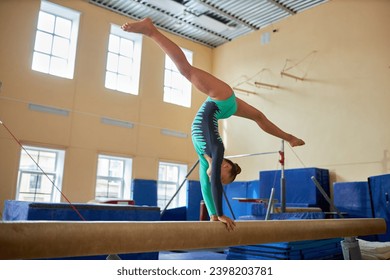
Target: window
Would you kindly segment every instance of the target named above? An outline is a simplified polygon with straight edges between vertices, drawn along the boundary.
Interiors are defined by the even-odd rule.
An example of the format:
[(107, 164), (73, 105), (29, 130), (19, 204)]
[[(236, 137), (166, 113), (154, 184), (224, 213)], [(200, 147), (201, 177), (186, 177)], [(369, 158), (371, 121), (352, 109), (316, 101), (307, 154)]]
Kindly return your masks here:
[[(169, 201), (171, 200), (179, 188), (181, 183), (183, 182), (186, 176), (187, 172), (187, 165), (171, 163), (163, 162), (159, 162), (158, 189), (158, 206), (160, 209), (164, 209)], [(186, 191), (182, 189), (175, 197), (171, 203), (168, 208), (174, 208), (186, 205)]]
[(63, 168), (64, 164), (64, 158), (65, 152), (62, 150), (58, 150), (35, 147), (28, 146), (24, 146), (21, 152), (18, 180), (16, 200), (46, 202), (60, 202), (61, 196)]
[(131, 179), (132, 159), (128, 158), (116, 157), (103, 155), (99, 155), (98, 160), (96, 187), (95, 199), (99, 200), (112, 199), (130, 199)]
[(32, 67), (33, 70), (58, 76), (66, 78), (73, 79), (77, 40), (80, 13), (76, 11), (42, 0), (38, 20), (33, 56)]
[[(165, 63), (164, 88), (164, 99), (163, 97), (164, 102), (170, 103), (178, 105), (185, 107), (191, 107), (191, 83), (182, 75), (180, 73), (175, 65), (171, 59), (166, 54)], [(192, 64), (192, 52), (187, 50), (183, 49), (185, 55), (190, 64)]]
[(136, 95), (138, 95), (139, 83), (140, 61), (142, 40), (142, 36), (138, 34), (126, 32), (116, 25), (111, 25), (111, 33), (109, 36), (105, 83), (106, 88)]

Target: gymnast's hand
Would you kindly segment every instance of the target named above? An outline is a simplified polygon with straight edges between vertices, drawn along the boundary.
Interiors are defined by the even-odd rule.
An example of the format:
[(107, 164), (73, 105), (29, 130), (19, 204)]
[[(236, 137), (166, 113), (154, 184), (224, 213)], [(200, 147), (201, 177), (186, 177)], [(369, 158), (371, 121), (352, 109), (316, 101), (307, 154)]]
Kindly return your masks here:
[(218, 216), (217, 219), (226, 225), (226, 227), (229, 232), (234, 230), (234, 229), (236, 225), (234, 221), (235, 220), (233, 220), (228, 217), (224, 215), (220, 216)]

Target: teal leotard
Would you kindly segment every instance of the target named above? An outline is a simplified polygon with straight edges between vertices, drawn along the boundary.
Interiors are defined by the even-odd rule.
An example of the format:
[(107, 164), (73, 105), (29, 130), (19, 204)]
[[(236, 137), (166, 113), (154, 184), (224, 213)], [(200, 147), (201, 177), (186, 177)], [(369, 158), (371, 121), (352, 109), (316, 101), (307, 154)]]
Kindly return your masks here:
[[(221, 180), (221, 166), (224, 154), (224, 146), (218, 130), (218, 120), (227, 118), (233, 115), (237, 109), (236, 96), (235, 98), (234, 92), (227, 100), (213, 100), (212, 98), (208, 97), (198, 111), (192, 124), (192, 140), (196, 151), (199, 157), (200, 165), (199, 172), (201, 188), (204, 201), (209, 214), (210, 215), (223, 215), (222, 206), (222, 194), (223, 188)], [(212, 160), (212, 172), (210, 178), (207, 173), (209, 166), (208, 162), (204, 156), (206, 153)]]

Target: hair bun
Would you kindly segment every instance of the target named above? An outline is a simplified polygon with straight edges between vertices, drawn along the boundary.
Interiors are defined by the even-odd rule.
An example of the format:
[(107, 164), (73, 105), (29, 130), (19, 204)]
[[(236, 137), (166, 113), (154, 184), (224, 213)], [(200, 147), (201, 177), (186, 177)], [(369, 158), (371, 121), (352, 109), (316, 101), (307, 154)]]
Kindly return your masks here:
[(241, 170), (240, 166), (236, 163), (235, 162), (235, 167), (236, 173), (237, 175), (241, 173)]

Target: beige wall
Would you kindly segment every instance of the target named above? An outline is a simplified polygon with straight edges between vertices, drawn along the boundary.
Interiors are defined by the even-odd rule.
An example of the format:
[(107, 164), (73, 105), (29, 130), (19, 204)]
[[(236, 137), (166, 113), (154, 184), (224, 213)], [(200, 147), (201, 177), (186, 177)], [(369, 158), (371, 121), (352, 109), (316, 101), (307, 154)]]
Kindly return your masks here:
[[(238, 96), (259, 108), (273, 121), (287, 131), (304, 138), (308, 145), (294, 150), (307, 167), (330, 168), (334, 181), (365, 180), (368, 176), (389, 172), (390, 132), (389, 128), (390, 50), (389, 30), (390, 22), (390, 2), (383, 0), (366, 1), (334, 0), (229, 43), (213, 50), (174, 36), (169, 35), (183, 47), (194, 51), (194, 65), (215, 73), (233, 86), (258, 72), (263, 70), (254, 80), (279, 86), (279, 89), (258, 88), (245, 85), (240, 86), (258, 93)], [(159, 129), (164, 128), (190, 133), (190, 122), (205, 96), (194, 90), (191, 110), (162, 102), (162, 90), (164, 54), (147, 37), (143, 41), (140, 89), (138, 97), (104, 89), (104, 74), (108, 32), (111, 23), (120, 24), (128, 19), (122, 16), (102, 9), (83, 1), (53, 1), (82, 12), (81, 19), (74, 80), (68, 80), (31, 71), (31, 63), (39, 1), (6, 1), (0, 1), (0, 80), (4, 83), (0, 95), (0, 118), (22, 142), (66, 149), (65, 170), (62, 190), (72, 202), (84, 202), (94, 198), (97, 153), (103, 153), (133, 157), (133, 178), (156, 179), (159, 159), (182, 162), (191, 165), (197, 160), (190, 140), (161, 136)], [(228, 155), (279, 150), (280, 141), (261, 132), (253, 122), (230, 117), (222, 129)], [(0, 212), (5, 199), (14, 199), (20, 148), (3, 127), (0, 127)], [(238, 180), (257, 179), (259, 170), (277, 168), (278, 155), (238, 159), (244, 170)], [(71, 110), (70, 117), (50, 115), (27, 110), (29, 102)], [(134, 122), (136, 126), (131, 130), (101, 124), (99, 120), (100, 116)], [(287, 60), (300, 64), (288, 72), (305, 77), (303, 82), (279, 75)], [(303, 166), (286, 146), (287, 169)], [(265, 32), (271, 32), (270, 45), (260, 45), (260, 35)], [(274, 27), (278, 32), (272, 33)]]
[[(279, 89), (259, 88), (242, 84), (240, 88), (256, 92), (256, 94), (237, 94), (243, 99), (262, 110), (269, 118), (285, 130), (303, 138), (308, 144), (303, 147), (295, 148), (294, 151), (307, 167), (329, 168), (333, 180), (342, 181), (354, 181), (365, 180), (370, 176), (390, 172), (390, 35), (390, 1), (379, 0), (369, 1), (333, 0), (244, 37), (216, 49), (213, 56), (215, 74), (228, 81), (234, 86), (261, 71), (254, 80), (279, 86)], [(226, 123), (227, 143), (227, 153), (236, 154), (278, 150), (280, 146), (280, 141), (261, 132), (254, 123), (236, 118), (232, 118)], [(238, 162), (244, 166), (244, 171), (240, 179), (257, 178), (259, 169), (275, 169), (278, 155), (242, 159)], [(286, 147), (286, 168), (299, 168), (303, 166), (288, 147)], [(280, 76), (280, 73), (284, 66), (288, 59), (287, 67), (299, 63), (287, 72), (306, 79), (302, 81)], [(265, 46), (260, 43), (261, 35), (265, 32), (270, 32), (270, 43)], [(273, 29), (279, 29), (274, 34)]]
[[(81, 11), (81, 15), (74, 80), (64, 79), (36, 72), (31, 70), (32, 53), (40, 1), (0, 1), (0, 32), (1, 36), (0, 59), (0, 79), (3, 84), (0, 96), (0, 118), (22, 143), (36, 144), (41, 146), (66, 148), (63, 192), (73, 202), (84, 202), (94, 199), (97, 157), (98, 153), (133, 157), (133, 178), (150, 179), (157, 179), (158, 161), (163, 160), (183, 163), (191, 166), (196, 160), (190, 136), (190, 124), (199, 106), (206, 96), (194, 90), (192, 100), (193, 107), (189, 109), (169, 104), (163, 103), (163, 72), (165, 55), (149, 38), (143, 38), (140, 86), (139, 96), (131, 95), (105, 89), (104, 80), (108, 37), (111, 23), (121, 25), (129, 18), (105, 10), (82, 0), (76, 1), (67, 1), (57, 0), (52, 2)], [(0, 212), (5, 199), (15, 199), (20, 147), (1, 125), (0, 133)], [(194, 64), (211, 72), (212, 50), (204, 46), (170, 35), (179, 45), (194, 52), (193, 59)], [(69, 117), (29, 111), (28, 102), (71, 110)], [(100, 116), (136, 123), (134, 129), (129, 129), (100, 124)], [(164, 128), (188, 133), (189, 137), (184, 139), (161, 135), (160, 128)]]

